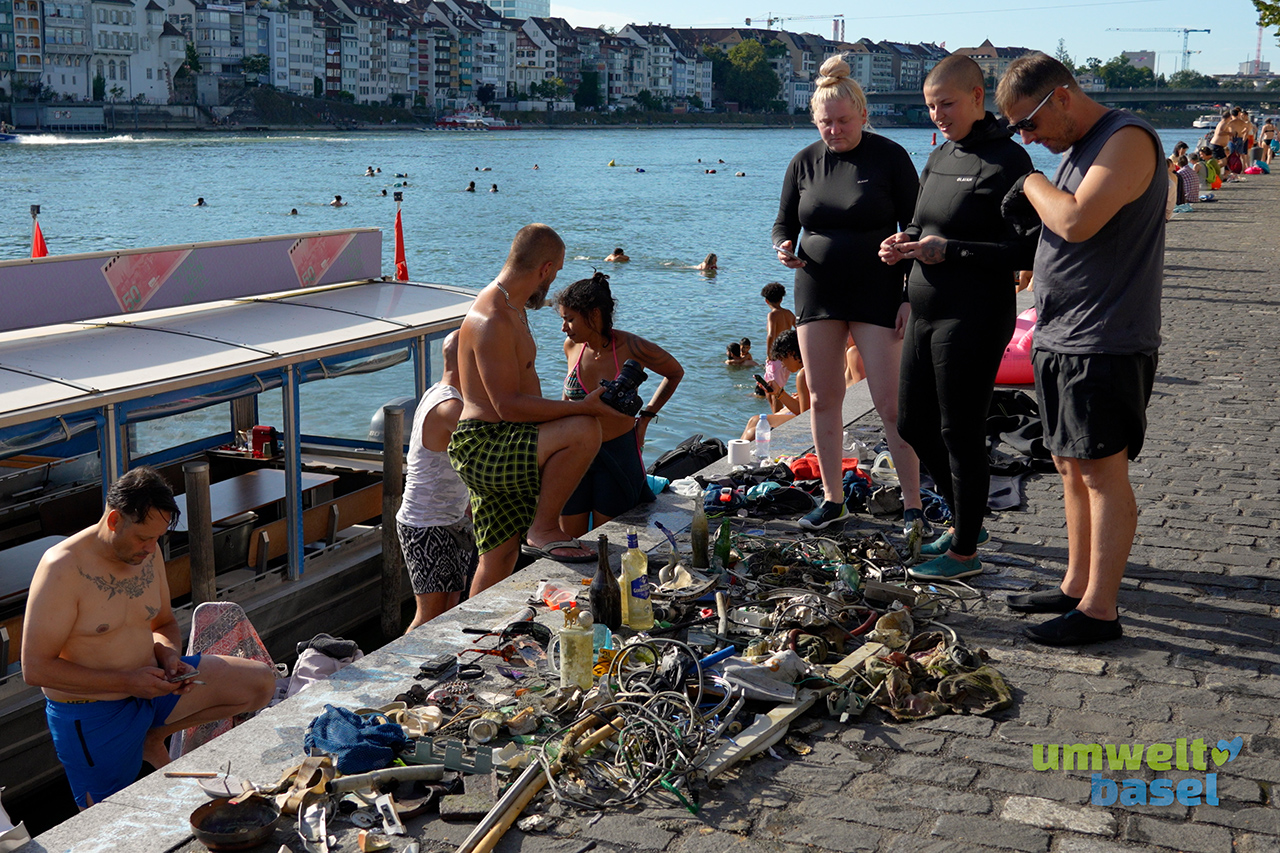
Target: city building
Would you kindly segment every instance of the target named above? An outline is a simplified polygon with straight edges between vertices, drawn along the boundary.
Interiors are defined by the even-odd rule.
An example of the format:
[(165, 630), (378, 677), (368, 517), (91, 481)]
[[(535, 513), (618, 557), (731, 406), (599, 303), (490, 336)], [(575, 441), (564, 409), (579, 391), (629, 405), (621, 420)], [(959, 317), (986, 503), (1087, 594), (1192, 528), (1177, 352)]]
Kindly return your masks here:
[(0, 0), (0, 92), (9, 93), (12, 83), (12, 73), (15, 68), (14, 43), (13, 0)]
[(86, 0), (66, 0), (60, 3), (47, 0), (44, 4), (44, 64), (43, 88), (46, 96), (53, 95), (76, 100), (88, 100), (92, 94), (89, 68), (92, 49)]
[(485, 0), (486, 5), (498, 12), (503, 17), (519, 19), (525, 19), (533, 17), (549, 17), (551, 13), (550, 0)]
[(975, 60), (982, 69), (989, 88), (994, 88), (996, 84), (1013, 60), (1033, 51), (1024, 47), (997, 47), (992, 44), (990, 39), (986, 39), (980, 46), (973, 48), (957, 48), (953, 53), (969, 56)]
[(40, 15), (40, 0), (12, 0), (13, 10), (14, 54), (14, 70), (11, 77), (15, 92), (19, 87), (43, 82), (43, 32)]

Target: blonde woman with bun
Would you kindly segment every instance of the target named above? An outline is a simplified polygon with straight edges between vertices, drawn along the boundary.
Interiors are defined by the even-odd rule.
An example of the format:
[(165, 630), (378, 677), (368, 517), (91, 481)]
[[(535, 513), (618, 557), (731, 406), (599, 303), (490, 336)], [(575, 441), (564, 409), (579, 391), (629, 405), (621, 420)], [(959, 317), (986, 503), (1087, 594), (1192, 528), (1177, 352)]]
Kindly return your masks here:
[(811, 100), (811, 114), (821, 139), (798, 152), (787, 169), (772, 238), (781, 263), (795, 271), (795, 300), (799, 341), (811, 396), (811, 428), (823, 483), (824, 501), (799, 522), (806, 529), (822, 529), (845, 516), (842, 476), (842, 407), (845, 390), (845, 343), (851, 335), (865, 364), (869, 390), (882, 422), (902, 488), (908, 532), (923, 533), (918, 459), (897, 430), (897, 402), (902, 339), (909, 308), (903, 297), (905, 267), (883, 265), (877, 256), (881, 242), (910, 224), (919, 187), (917, 173), (905, 149), (885, 137), (867, 132), (867, 98), (839, 56), (824, 61)]

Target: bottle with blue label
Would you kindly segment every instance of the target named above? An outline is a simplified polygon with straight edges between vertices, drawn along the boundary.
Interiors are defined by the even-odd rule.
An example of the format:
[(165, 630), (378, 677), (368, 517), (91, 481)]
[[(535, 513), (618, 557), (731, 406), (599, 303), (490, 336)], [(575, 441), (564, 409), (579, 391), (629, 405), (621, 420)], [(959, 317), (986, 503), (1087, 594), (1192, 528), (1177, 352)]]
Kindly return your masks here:
[(628, 534), (628, 550), (623, 554), (622, 563), (621, 584), (623, 595), (623, 618), (625, 626), (638, 632), (652, 629), (654, 622), (653, 607), (649, 597), (648, 556), (638, 547), (638, 534), (632, 529)]

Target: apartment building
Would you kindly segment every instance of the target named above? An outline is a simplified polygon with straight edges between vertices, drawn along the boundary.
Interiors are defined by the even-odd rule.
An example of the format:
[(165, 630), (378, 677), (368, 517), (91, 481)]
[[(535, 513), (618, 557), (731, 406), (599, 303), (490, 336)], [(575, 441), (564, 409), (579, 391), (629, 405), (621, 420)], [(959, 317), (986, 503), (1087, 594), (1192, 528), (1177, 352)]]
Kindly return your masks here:
[(14, 50), (14, 42), (13, 4), (12, 0), (0, 0), (0, 91), (9, 92), (12, 82), (12, 73), (15, 67)]
[(89, 4), (84, 0), (68, 0), (61, 2), (45, 1), (43, 12), (44, 56), (42, 81), (46, 92), (85, 100), (91, 96), (90, 69), (90, 58), (93, 52), (89, 18)]
[(485, 0), (486, 4), (503, 17), (517, 19), (526, 19), (532, 17), (550, 17), (550, 0)]

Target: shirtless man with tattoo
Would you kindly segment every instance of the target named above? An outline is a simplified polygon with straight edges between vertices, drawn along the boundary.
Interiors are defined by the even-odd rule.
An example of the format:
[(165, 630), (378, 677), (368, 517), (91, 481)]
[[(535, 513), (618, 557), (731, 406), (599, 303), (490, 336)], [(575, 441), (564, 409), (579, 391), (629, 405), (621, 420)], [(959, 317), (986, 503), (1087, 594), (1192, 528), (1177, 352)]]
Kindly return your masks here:
[(152, 468), (140, 467), (122, 476), (108, 491), (106, 509), (97, 523), (47, 550), (32, 580), (25, 615), (21, 657), (24, 680), (45, 691), (47, 717), (58, 758), (63, 763), (77, 803), (83, 809), (128, 786), (138, 777), (144, 760), (156, 768), (168, 762), (164, 738), (184, 728), (262, 709), (274, 694), (275, 672), (266, 664), (248, 659), (213, 656), (180, 657), (181, 635), (173, 614), (164, 563), (157, 550), (159, 541), (177, 519), (178, 508), (168, 483)]

